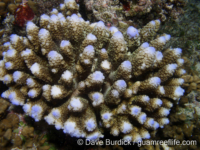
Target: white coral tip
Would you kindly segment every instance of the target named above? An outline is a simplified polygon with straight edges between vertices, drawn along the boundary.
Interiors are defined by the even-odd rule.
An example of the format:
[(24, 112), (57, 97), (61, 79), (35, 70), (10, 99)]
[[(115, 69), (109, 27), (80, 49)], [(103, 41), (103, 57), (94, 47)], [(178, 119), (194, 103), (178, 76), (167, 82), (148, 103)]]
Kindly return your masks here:
[(140, 35), (139, 34), (139, 33), (137, 29), (132, 26), (129, 26), (127, 30), (127, 34), (129, 37), (130, 38), (134, 38)]

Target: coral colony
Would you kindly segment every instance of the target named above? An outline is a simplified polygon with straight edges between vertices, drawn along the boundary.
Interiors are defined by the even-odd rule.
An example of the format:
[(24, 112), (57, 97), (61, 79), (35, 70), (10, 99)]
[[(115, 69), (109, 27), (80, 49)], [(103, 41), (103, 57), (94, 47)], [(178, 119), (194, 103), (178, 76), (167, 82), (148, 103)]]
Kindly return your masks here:
[(65, 0), (65, 3), (60, 5), (61, 14), (55, 9), (51, 12), (51, 16), (44, 14), (40, 16), (40, 27), (36, 26), (33, 22), (29, 21), (26, 26), (27, 37), (23, 37), (13, 34), (10, 37), (10, 42), (5, 43), (3, 47), (4, 49), (3, 58), (0, 62), (1, 81), (10, 88), (2, 93), (1, 97), (8, 100), (14, 105), (21, 105), (26, 113), (37, 121), (44, 119), (49, 125), (55, 125), (56, 130), (63, 130), (63, 132), (73, 137), (95, 140), (104, 137), (103, 129), (110, 132), (112, 136), (119, 136), (126, 140), (135, 141), (139, 141), (150, 138), (150, 131), (158, 129), (169, 123), (169, 119), (167, 118), (174, 103), (178, 103), (180, 97), (184, 94), (184, 90), (179, 86), (183, 84), (184, 80), (180, 78), (186, 71), (181, 68), (184, 62), (181, 58), (182, 49), (178, 48), (165, 48), (167, 43), (170, 39), (170, 35), (165, 34), (158, 36), (154, 39), (160, 25), (160, 20), (155, 20), (150, 22), (141, 29), (137, 29), (132, 26), (128, 27), (124, 33), (115, 27), (107, 28), (102, 21), (90, 24), (90, 22), (83, 20), (78, 12), (78, 6), (74, 0)]

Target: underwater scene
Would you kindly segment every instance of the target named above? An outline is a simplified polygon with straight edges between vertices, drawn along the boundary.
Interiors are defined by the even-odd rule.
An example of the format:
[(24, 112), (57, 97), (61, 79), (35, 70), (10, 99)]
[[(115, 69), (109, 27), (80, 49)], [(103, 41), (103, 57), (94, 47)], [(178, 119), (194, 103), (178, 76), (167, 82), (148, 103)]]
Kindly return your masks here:
[(195, 0), (0, 0), (0, 150), (200, 150), (200, 0)]

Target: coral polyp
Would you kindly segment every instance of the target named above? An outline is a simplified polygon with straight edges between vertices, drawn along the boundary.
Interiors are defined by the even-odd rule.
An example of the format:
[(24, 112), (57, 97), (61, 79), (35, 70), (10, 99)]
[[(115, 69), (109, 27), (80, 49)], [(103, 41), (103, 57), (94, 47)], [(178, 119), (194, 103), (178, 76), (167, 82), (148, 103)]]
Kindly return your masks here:
[(65, 0), (65, 3), (60, 5), (62, 13), (60, 13), (55, 9), (51, 12), (51, 16), (44, 14), (40, 16), (40, 28), (31, 21), (27, 22), (26, 29), (27, 37), (22, 37), (13, 33), (10, 37), (10, 42), (5, 43), (3, 47), (4, 51), (3, 58), (0, 63), (1, 80), (10, 88), (1, 94), (2, 97), (9, 100), (14, 105), (18, 105), (22, 106), (25, 112), (37, 122), (43, 119), (50, 125), (54, 125), (57, 130), (63, 130), (63, 132), (73, 137), (95, 140), (104, 137), (104, 131), (108, 131), (112, 136), (121, 136), (124, 140), (139, 141), (150, 138), (150, 131), (162, 128), (169, 123), (169, 119), (167, 118), (174, 103), (178, 103), (179, 99), (184, 94), (184, 90), (180, 86), (183, 84), (184, 80), (180, 78), (185, 72), (182, 68), (184, 61), (181, 57), (182, 50), (179, 48), (164, 48), (172, 36), (165, 34), (156, 36), (160, 26), (160, 20), (153, 20), (141, 29), (137, 29), (132, 26), (128, 27), (125, 32), (112, 26), (109, 30), (102, 21), (90, 24), (90, 22), (83, 19), (77, 12), (78, 6), (74, 0)]

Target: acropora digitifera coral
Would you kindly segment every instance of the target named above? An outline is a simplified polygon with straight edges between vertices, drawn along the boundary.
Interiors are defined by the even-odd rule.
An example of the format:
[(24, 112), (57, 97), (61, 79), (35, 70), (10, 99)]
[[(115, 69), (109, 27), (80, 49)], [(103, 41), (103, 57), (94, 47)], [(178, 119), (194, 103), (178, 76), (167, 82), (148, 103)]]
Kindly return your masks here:
[(184, 61), (181, 57), (182, 50), (179, 48), (165, 48), (166, 43), (170, 40), (171, 36), (166, 34), (156, 36), (160, 26), (160, 20), (153, 20), (139, 30), (130, 25), (124, 32), (114, 26), (108, 29), (102, 21), (90, 24), (90, 22), (83, 19), (78, 12), (79, 7), (74, 0), (65, 0), (65, 3), (60, 5), (61, 14), (57, 9), (53, 9), (50, 16), (44, 14), (40, 16), (40, 27), (29, 21), (26, 26), (27, 37), (22, 37), (16, 34), (10, 35), (10, 42), (4, 43), (2, 48), (3, 52), (3, 58), (0, 62), (1, 81), (10, 88), (1, 95), (4, 99), (8, 99), (13, 105), (19, 105), (23, 107), (24, 111), (36, 121), (45, 120), (50, 125), (55, 125), (56, 130), (63, 130), (63, 132), (73, 137), (80, 137), (95, 140), (104, 137), (103, 130), (108, 131), (114, 136), (121, 136), (124, 140), (139, 141), (150, 138), (149, 131), (156, 130), (169, 123), (169, 119), (167, 118), (174, 103), (178, 103), (179, 99), (184, 94), (184, 90), (180, 87), (185, 81), (180, 77), (186, 72), (182, 67)]

